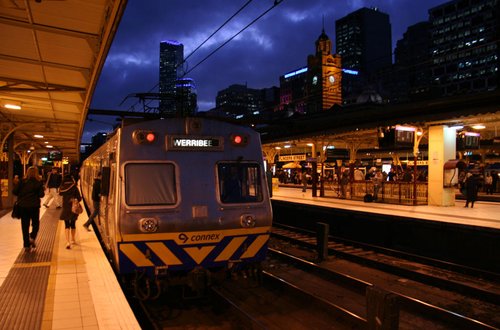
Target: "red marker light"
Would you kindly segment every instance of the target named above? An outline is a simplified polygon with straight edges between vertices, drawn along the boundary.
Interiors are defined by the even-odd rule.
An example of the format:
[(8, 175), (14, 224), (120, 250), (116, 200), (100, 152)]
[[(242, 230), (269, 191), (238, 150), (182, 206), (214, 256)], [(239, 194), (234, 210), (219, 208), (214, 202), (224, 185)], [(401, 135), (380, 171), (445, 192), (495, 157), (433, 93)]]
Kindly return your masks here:
[(248, 136), (244, 134), (242, 135), (236, 134), (234, 134), (230, 136), (231, 143), (235, 146), (241, 146), (239, 147), (246, 146), (248, 143)]
[(149, 132), (148, 134), (147, 132), (146, 139), (149, 143), (150, 143), (154, 142), (155, 138), (155, 134), (151, 132)]
[(133, 141), (136, 144), (152, 144), (156, 141), (156, 136), (155, 132), (144, 130), (135, 130), (132, 135)]

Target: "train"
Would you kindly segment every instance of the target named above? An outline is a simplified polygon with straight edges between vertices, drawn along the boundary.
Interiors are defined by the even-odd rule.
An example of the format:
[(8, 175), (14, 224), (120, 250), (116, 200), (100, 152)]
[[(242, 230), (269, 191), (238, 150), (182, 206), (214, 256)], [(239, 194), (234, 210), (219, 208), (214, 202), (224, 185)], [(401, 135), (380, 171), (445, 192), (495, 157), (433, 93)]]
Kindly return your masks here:
[(137, 297), (144, 300), (156, 298), (173, 286), (186, 286), (185, 292), (200, 293), (213, 282), (226, 279), (236, 272), (257, 272), (266, 255), (272, 222), (272, 212), (259, 134), (252, 128), (218, 119), (194, 116), (188, 117), (125, 122), (93, 153), (83, 161), (80, 171), (80, 188), (86, 205), (91, 213), (94, 209), (92, 198), (93, 179), (99, 174), (101, 178), (100, 215), (94, 222), (102, 243), (117, 274), (133, 287)]

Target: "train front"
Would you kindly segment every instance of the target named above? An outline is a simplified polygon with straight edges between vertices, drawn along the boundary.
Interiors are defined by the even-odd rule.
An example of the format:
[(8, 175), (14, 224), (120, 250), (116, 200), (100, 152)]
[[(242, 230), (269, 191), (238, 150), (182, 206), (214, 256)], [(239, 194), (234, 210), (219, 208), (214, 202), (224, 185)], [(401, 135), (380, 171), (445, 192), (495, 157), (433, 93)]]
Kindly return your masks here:
[[(120, 171), (122, 176), (121, 188), (122, 204), (119, 220), (120, 236), (118, 244), (118, 259), (120, 274), (134, 274), (136, 282), (140, 279), (147, 282), (136, 286), (149, 288), (154, 282), (156, 293), (164, 290), (164, 284), (189, 284), (197, 290), (214, 279), (227, 276), (227, 272), (251, 269), (255, 273), (261, 262), (265, 259), (272, 218), (271, 206), (263, 166), (263, 160), (259, 134), (252, 129), (219, 121), (199, 118), (179, 118), (134, 125), (124, 128), (122, 138)], [(151, 295), (147, 291), (144, 296)]]

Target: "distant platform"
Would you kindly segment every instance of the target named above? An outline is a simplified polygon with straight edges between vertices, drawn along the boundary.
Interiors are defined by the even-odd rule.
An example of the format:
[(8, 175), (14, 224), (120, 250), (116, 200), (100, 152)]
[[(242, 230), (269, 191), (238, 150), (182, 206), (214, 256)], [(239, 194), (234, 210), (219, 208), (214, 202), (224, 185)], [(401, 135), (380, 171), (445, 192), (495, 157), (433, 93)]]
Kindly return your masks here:
[(436, 221), (500, 229), (500, 204), (496, 202), (480, 201), (476, 201), (473, 208), (465, 208), (465, 200), (455, 200), (455, 206), (444, 207), (423, 205), (419, 206), (412, 206), (378, 203), (374, 202), (366, 203), (362, 201), (349, 200), (330, 197), (312, 197), (312, 193), (309, 188), (306, 192), (302, 192), (301, 188), (289, 187), (281, 187), (277, 190), (273, 190), (273, 195), (272, 199), (319, 206), (382, 214)]

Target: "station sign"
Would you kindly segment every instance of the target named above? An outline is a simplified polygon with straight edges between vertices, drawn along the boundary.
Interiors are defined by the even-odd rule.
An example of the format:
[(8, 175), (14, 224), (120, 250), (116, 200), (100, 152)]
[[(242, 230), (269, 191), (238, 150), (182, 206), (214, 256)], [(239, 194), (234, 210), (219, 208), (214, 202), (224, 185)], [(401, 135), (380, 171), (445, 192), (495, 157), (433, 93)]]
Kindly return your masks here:
[[(417, 166), (428, 166), (428, 160), (417, 160)], [(403, 163), (407, 163), (408, 166), (412, 166), (414, 165), (414, 161), (413, 160), (409, 160), (407, 161), (400, 161)]]
[(299, 154), (297, 155), (280, 155), (278, 161), (283, 162), (288, 162), (301, 161), (305, 161), (306, 159), (306, 154)]

